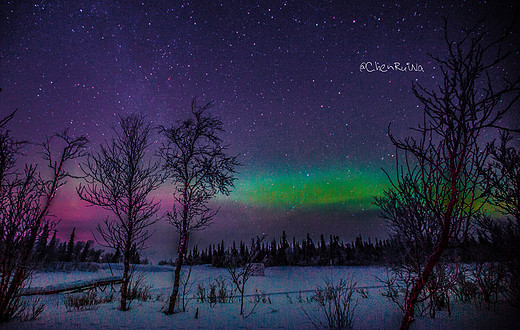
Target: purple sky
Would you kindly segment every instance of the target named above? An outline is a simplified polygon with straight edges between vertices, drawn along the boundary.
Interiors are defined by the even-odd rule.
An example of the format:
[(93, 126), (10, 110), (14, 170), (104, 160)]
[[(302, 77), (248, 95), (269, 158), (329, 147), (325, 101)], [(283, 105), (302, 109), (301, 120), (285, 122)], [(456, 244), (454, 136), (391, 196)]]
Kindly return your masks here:
[[(19, 109), (10, 127), (18, 138), (38, 141), (46, 134), (69, 127), (73, 133), (88, 135), (91, 151), (110, 136), (110, 129), (119, 114), (142, 113), (154, 124), (169, 125), (186, 117), (191, 99), (197, 96), (201, 102), (215, 100), (214, 112), (224, 120), (226, 132), (223, 137), (242, 164), (234, 194), (214, 201), (222, 208), (213, 227), (193, 236), (193, 242), (212, 243), (223, 238), (249, 239), (264, 232), (277, 238), (283, 230), (300, 238), (307, 232), (316, 235), (334, 233), (347, 240), (359, 235), (384, 236), (384, 225), (371, 201), (388, 184), (380, 168), (393, 169), (395, 152), (385, 132), (390, 121), (396, 136), (404, 136), (422, 117), (422, 109), (410, 91), (413, 80), (431, 89), (439, 82), (440, 70), (427, 54), (443, 55), (444, 48), (441, 16), (448, 16), (454, 36), (485, 15), (489, 29), (498, 33), (519, 7), (513, 1), (499, 2), (435, 2), (341, 1), (304, 3), (300, 1), (214, 2), (148, 1), (144, 2), (86, 1), (11, 1), (0, 5), (0, 58), (1, 116)], [(62, 220), (58, 227), (59, 237), (67, 237), (75, 225), (79, 239), (91, 239), (90, 231), (105, 214), (94, 207), (88, 208), (75, 196), (74, 187), (78, 182), (71, 182), (60, 194), (53, 212)], [(362, 72), (359, 67), (364, 62), (421, 66), (421, 71)], [(157, 250), (174, 249), (173, 229), (165, 224), (156, 226), (158, 233), (150, 245)], [(157, 192), (166, 210), (171, 204), (171, 186), (166, 185)], [(33, 161), (38, 158), (30, 152), (24, 161)], [(511, 65), (518, 72), (517, 57)], [(510, 67), (503, 67), (503, 73), (510, 74)]]

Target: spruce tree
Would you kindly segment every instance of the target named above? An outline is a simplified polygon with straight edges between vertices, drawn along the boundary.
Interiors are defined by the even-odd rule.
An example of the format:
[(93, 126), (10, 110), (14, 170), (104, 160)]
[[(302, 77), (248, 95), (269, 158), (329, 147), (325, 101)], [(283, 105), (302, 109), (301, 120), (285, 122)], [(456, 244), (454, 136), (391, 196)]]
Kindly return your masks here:
[(74, 248), (75, 232), (75, 227), (74, 227), (69, 239), (69, 241), (67, 245), (65, 260), (65, 261), (69, 262), (72, 261), (72, 257)]

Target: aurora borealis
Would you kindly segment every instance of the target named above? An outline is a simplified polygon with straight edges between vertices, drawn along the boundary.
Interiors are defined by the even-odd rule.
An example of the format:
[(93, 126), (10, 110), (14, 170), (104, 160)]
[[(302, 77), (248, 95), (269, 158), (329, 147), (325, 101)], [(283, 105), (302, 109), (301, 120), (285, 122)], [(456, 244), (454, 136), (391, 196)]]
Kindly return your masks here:
[[(219, 196), (213, 204), (221, 209), (213, 227), (195, 235), (194, 241), (214, 242), (231, 233), (238, 241), (266, 233), (275, 237), (284, 229), (290, 235), (333, 233), (346, 240), (359, 235), (384, 236), (384, 223), (377, 215), (373, 200), (389, 183), (381, 167), (392, 172), (396, 155), (387, 133), (389, 122), (393, 134), (401, 138), (422, 120), (422, 110), (411, 91), (413, 81), (431, 89), (439, 82), (440, 70), (427, 54), (443, 55), (444, 49), (441, 16), (447, 16), (454, 34), (485, 16), (493, 33), (499, 31), (518, 6), (515, 1), (470, 3), (465, 1), (351, 1), (304, 2), (300, 1), (217, 2), (213, 1), (58, 1), (7, 1), (0, 4), (0, 83), (1, 117), (19, 108), (10, 128), (17, 138), (38, 142), (46, 135), (68, 127), (73, 134), (86, 134), (90, 141), (90, 151), (110, 135), (110, 126), (116, 124), (117, 114), (143, 113), (155, 125), (165, 125), (185, 118), (192, 98), (196, 96), (201, 103), (214, 100), (214, 111), (223, 120), (226, 131), (222, 136), (233, 154), (238, 154), (240, 163), (235, 190), (228, 196)], [(58, 228), (60, 238), (67, 237), (74, 226), (79, 239), (88, 239), (103, 213), (80, 202), (74, 191), (75, 182), (70, 182), (60, 193), (61, 198), (53, 213), (61, 220)], [(423, 70), (362, 70), (367, 63), (420, 65)], [(172, 228), (163, 223), (157, 226), (156, 240), (171, 246)], [(162, 200), (165, 212), (171, 205), (172, 186), (165, 184), (154, 196)], [(32, 148), (23, 161), (34, 162), (39, 157)], [(163, 141), (158, 135), (154, 148)]]
[(365, 172), (361, 169), (333, 169), (329, 170), (319, 170), (309, 173), (284, 173), (273, 176), (260, 174), (252, 178), (243, 178), (237, 182), (236, 190), (233, 195), (239, 203), (248, 203), (260, 207), (272, 207), (284, 209), (288, 209), (297, 207), (310, 208), (324, 206), (342, 207), (356, 212), (372, 208), (373, 197), (379, 195), (388, 184), (388, 180), (382, 171)]

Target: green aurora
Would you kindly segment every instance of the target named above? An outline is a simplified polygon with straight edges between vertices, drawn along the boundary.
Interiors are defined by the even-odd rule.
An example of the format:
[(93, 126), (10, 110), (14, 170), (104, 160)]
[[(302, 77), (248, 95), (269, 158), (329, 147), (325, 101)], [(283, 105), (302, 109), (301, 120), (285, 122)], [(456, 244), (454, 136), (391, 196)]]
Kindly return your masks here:
[[(323, 170), (317, 169), (305, 171), (274, 173), (264, 172), (241, 176), (236, 182), (236, 187), (230, 196), (224, 199), (232, 200), (240, 204), (264, 208), (287, 209), (333, 208), (353, 212), (375, 210), (379, 209), (374, 203), (374, 197), (382, 195), (384, 191), (391, 187), (390, 181), (382, 169), (368, 169), (352, 167), (348, 169), (331, 169)], [(499, 216), (497, 209), (490, 203), (483, 206), (483, 212), (491, 216)]]
[(253, 205), (258, 207), (285, 208), (297, 207), (302, 208), (331, 207), (342, 207), (354, 211), (370, 210), (377, 208), (373, 204), (374, 196), (380, 196), (384, 189), (389, 187), (388, 179), (382, 170), (370, 170), (355, 168), (348, 169), (335, 169), (304, 171), (285, 173), (275, 173), (271, 174), (267, 172), (241, 176), (236, 183), (236, 188), (229, 198), (239, 203)]

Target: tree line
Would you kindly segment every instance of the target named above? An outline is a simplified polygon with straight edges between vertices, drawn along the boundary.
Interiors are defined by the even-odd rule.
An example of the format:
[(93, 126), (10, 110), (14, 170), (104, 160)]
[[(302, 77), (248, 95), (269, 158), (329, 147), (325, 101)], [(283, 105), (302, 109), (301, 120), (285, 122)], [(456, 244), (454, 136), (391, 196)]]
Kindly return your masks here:
[[(191, 265), (209, 264), (215, 267), (226, 267), (229, 259), (246, 261), (251, 259), (251, 253), (254, 252), (254, 262), (264, 263), (266, 267), (279, 266), (318, 266), (341, 265), (367, 265), (384, 263), (385, 251), (390, 248), (390, 242), (386, 240), (365, 240), (359, 235), (353, 242), (347, 243), (341, 242), (338, 236), (329, 235), (326, 240), (323, 234), (318, 241), (314, 242), (309, 234), (300, 242), (294, 238), (289, 242), (284, 231), (278, 241), (274, 238), (269, 242), (265, 242), (258, 238), (254, 239), (248, 244), (240, 240), (238, 244), (234, 241), (228, 245), (223, 241), (214, 245), (210, 245), (203, 249), (195, 246), (187, 253), (186, 264)], [(162, 260), (159, 264), (175, 264), (172, 260), (168, 261)]]
[[(263, 263), (266, 267), (283, 266), (351, 266), (374, 265), (389, 265), (401, 263), (400, 256), (403, 246), (399, 240), (391, 239), (364, 239), (360, 234), (351, 242), (344, 242), (335, 235), (329, 235), (327, 239), (322, 233), (317, 241), (313, 241), (309, 232), (302, 241), (296, 241), (295, 236), (289, 241), (284, 230), (279, 239), (273, 238), (270, 242), (266, 242), (258, 237), (252, 240), (249, 244), (243, 241), (221, 242), (209, 245), (205, 248), (201, 248), (197, 245), (193, 246), (187, 254), (185, 261), (186, 265), (210, 265), (214, 267), (227, 267), (230, 259), (243, 265), (246, 261), (253, 260), (258, 263)], [(513, 248), (517, 243), (513, 236), (496, 227), (491, 231), (480, 228), (474, 231), (463, 244), (452, 248), (443, 256), (443, 261), (467, 263), (504, 262), (515, 258), (516, 252)], [(158, 265), (175, 265), (175, 260), (160, 260)]]
[[(55, 229), (50, 237), (48, 226), (45, 226), (40, 237), (35, 245), (33, 253), (35, 265), (36, 269), (58, 269), (64, 266), (64, 263), (70, 263), (67, 268), (81, 267), (80, 263), (119, 263), (123, 261), (122, 253), (120, 249), (110, 252), (103, 249), (96, 248), (96, 244), (94, 240), (82, 241), (76, 241), (75, 236), (75, 229), (74, 227), (68, 240), (62, 243), (56, 236), (57, 230)], [(149, 262), (146, 258), (142, 259), (139, 251), (135, 245), (131, 250), (130, 264), (148, 264)]]

